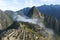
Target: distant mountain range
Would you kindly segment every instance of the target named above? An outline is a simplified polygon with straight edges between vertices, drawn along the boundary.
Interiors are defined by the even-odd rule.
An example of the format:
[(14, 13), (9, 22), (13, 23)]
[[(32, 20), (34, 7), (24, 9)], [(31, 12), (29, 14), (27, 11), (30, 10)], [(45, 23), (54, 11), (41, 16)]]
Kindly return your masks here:
[[(55, 17), (60, 21), (60, 5), (41, 5), (43, 6), (36, 7), (41, 13), (47, 15)], [(26, 8), (16, 11), (19, 15), (21, 11), (22, 11), (24, 15), (27, 15), (30, 9), (28, 6), (27, 8)]]
[[(47, 15), (55, 17), (60, 21), (60, 5), (44, 5), (36, 7), (41, 13)], [(17, 11), (16, 11), (18, 14), (27, 16), (28, 13), (31, 8), (28, 7)], [(10, 12), (8, 13), (13, 13), (13, 11), (7, 10), (4, 12), (6, 13)]]
[[(44, 21), (45, 21), (45, 25), (47, 25), (48, 27), (53, 28), (55, 31), (59, 32), (60, 35), (60, 30), (59, 29), (60, 29), (60, 5), (42, 5), (42, 6), (36, 7), (39, 10), (39, 12), (41, 12), (42, 15), (44, 15), (44, 17), (45, 18)], [(34, 12), (31, 10), (36, 9), (34, 7), (31, 9), (31, 8), (28, 8), (28, 7), (18, 11), (16, 11), (17, 13), (20, 14), (21, 11), (22, 11), (24, 15), (30, 17), (34, 14), (32, 14)], [(31, 12), (32, 12), (32, 13)], [(59, 31), (58, 31), (59, 30)]]

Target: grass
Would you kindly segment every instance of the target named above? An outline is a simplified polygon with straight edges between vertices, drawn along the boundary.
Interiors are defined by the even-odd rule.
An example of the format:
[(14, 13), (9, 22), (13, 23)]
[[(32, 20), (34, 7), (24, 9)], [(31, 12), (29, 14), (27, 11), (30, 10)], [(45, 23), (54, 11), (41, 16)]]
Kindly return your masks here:
[(48, 36), (48, 38), (47, 38), (43, 36), (38, 32), (37, 32), (32, 28), (34, 27), (31, 28), (28, 24), (24, 24), (25, 26), (23, 28), (24, 31), (35, 34), (39, 39), (44, 40), (50, 40), (50, 33)]
[(27, 24), (24, 28), (25, 31), (33, 33), (39, 38), (45, 39), (40, 33), (36, 32), (32, 29), (31, 30)]

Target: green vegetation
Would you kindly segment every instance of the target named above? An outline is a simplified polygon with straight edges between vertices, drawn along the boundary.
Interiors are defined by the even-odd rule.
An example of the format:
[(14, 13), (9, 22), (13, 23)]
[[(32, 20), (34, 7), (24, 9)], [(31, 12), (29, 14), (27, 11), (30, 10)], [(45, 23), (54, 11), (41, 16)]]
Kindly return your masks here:
[(11, 25), (13, 22), (11, 18), (2, 11), (0, 9), (0, 14), (1, 18), (0, 16), (0, 22), (2, 26), (2, 29), (4, 29)]
[(49, 38), (46, 38), (43, 36), (38, 32), (37, 32), (33, 29), (31, 29), (29, 25), (25, 25), (24, 28), (25, 31), (31, 33), (35, 34), (39, 39), (43, 40), (47, 40)]
[(47, 22), (44, 22), (45, 26), (48, 27), (49, 26)]
[(33, 18), (39, 18), (39, 12), (35, 6), (31, 8), (27, 15), (28, 17)]

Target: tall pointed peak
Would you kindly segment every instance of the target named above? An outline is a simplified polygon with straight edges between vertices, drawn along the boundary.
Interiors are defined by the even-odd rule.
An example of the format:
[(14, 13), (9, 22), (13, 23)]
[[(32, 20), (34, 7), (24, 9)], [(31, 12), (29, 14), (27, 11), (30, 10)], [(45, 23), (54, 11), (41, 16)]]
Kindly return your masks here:
[(28, 17), (33, 18), (37, 18), (39, 15), (39, 11), (34, 5), (29, 11), (27, 15)]
[(37, 7), (34, 6), (30, 9), (35, 9)]

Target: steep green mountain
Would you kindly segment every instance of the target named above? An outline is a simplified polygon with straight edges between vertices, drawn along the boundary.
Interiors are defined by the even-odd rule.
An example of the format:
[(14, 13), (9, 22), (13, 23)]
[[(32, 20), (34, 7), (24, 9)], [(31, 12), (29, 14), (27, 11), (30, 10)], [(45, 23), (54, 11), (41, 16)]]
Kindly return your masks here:
[(2, 11), (0, 9), (0, 30), (3, 30), (10, 26), (13, 22), (11, 18), (6, 14)]
[[(60, 21), (60, 10), (59, 12), (60, 8), (60, 5), (44, 5), (36, 7), (39, 11), (40, 12), (43, 14), (48, 15), (55, 17)], [(24, 15), (27, 15), (29, 11), (31, 8), (27, 7), (28, 8), (24, 8), (20, 10), (17, 11), (23, 11)]]
[(29, 11), (27, 15), (29, 18), (39, 18), (39, 12), (35, 6), (33, 7), (32, 7)]
[(52, 16), (51, 16), (44, 14), (40, 13), (38, 9), (36, 7), (32, 7), (28, 13), (27, 16), (30, 18), (38, 18), (38, 23), (40, 19), (41, 20), (42, 20), (46, 27), (49, 28), (53, 29), (56, 33), (60, 34), (60, 29), (59, 25), (60, 27), (59, 23), (60, 24), (58, 19)]
[[(33, 18), (36, 16), (38, 16), (37, 18), (40, 18), (38, 20), (39, 23), (40, 22), (42, 21), (39, 21), (40, 20), (44, 20), (42, 22), (43, 22), (45, 26), (46, 27), (54, 30), (55, 33), (60, 35), (60, 25), (59, 20), (55, 17), (48, 15), (40, 13), (36, 8), (37, 7), (32, 7), (32, 10), (31, 8), (27, 15), (28, 17)], [(57, 35), (57, 37), (58, 39), (56, 40), (58, 40), (59, 39)], [(34, 17), (32, 16), (35, 15)], [(34, 14), (36, 13), (36, 15)], [(35, 13), (34, 12), (35, 10)], [(55, 37), (56, 37), (56, 36), (55, 35)]]
[(46, 16), (45, 14), (44, 18), (44, 22), (46, 26), (46, 27), (54, 29), (55, 32), (59, 34), (60, 34), (59, 30), (60, 32), (60, 24), (58, 19), (54, 17), (50, 16)]

